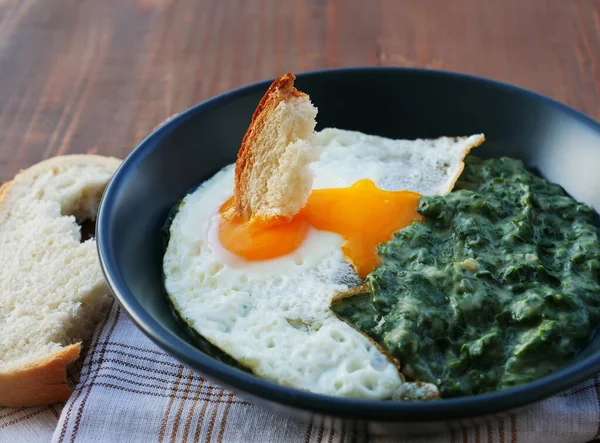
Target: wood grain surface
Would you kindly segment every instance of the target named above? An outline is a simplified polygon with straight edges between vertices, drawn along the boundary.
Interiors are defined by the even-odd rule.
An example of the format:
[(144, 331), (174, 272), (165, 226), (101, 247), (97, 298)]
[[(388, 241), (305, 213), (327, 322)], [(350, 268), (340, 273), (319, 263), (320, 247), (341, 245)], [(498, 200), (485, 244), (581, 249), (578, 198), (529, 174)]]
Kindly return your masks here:
[(91, 152), (123, 156), (159, 123), (169, 116), (224, 91), (281, 74), (329, 67), (367, 65), (415, 66), (464, 72), (506, 81), (550, 96), (600, 120), (600, 0), (235, 0), (0, 0), (0, 182), (9, 179), (21, 168), (56, 154)]

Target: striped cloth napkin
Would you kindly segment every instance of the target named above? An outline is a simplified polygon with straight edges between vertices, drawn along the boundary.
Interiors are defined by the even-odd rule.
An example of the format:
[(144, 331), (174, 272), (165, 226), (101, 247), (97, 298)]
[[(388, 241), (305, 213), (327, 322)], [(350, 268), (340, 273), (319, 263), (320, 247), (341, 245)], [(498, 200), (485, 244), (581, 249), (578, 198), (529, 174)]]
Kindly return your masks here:
[(294, 421), (253, 405), (195, 374), (164, 353), (137, 329), (115, 301), (87, 347), (88, 351), (82, 362), (79, 380), (67, 404), (17, 409), (0, 408), (0, 442), (189, 442), (278, 442), (323, 443), (364, 441), (417, 443), (421, 442), (524, 443), (531, 442), (582, 443), (597, 438), (600, 433), (600, 381), (598, 377), (560, 395), (547, 400), (521, 413), (478, 428), (458, 430), (445, 435), (407, 439), (374, 436), (331, 430)]

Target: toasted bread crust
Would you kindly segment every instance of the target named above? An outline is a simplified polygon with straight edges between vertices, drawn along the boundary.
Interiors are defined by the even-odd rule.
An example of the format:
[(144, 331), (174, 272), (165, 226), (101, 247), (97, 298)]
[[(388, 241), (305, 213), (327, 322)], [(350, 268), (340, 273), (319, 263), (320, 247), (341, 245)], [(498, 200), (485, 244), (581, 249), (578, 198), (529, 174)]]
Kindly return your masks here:
[(0, 406), (15, 407), (23, 407), (67, 401), (71, 393), (71, 389), (66, 383), (67, 365), (79, 357), (81, 346), (80, 342), (63, 348), (54, 353), (50, 354), (39, 360), (13, 371), (0, 373)]
[(275, 79), (259, 103), (254, 113), (248, 129), (242, 141), (240, 149), (238, 152), (235, 171), (234, 196), (234, 203), (233, 207), (237, 215), (244, 218), (249, 219), (252, 215), (248, 196), (250, 192), (248, 184), (249, 178), (249, 172), (252, 168), (254, 164), (254, 151), (258, 136), (265, 126), (265, 122), (269, 114), (283, 101), (306, 96), (307, 95), (297, 90), (294, 86), (294, 82), (296, 78), (292, 73), (288, 73)]

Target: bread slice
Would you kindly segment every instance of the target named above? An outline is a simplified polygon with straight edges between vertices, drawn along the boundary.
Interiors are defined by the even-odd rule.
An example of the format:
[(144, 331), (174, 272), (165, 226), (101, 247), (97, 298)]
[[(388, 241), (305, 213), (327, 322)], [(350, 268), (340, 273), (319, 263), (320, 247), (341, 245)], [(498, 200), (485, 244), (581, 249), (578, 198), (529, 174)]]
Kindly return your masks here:
[(273, 81), (254, 113), (251, 123), (243, 139), (238, 155), (235, 172), (234, 209), (239, 216), (249, 219), (253, 217), (268, 218), (281, 217), (286, 218), (293, 217), (304, 205), (312, 189), (312, 173), (307, 166), (318, 157), (320, 151), (310, 145), (316, 123), (317, 110), (311, 103), (309, 97), (294, 87), (295, 76), (289, 73)]
[(106, 185), (120, 163), (118, 159), (92, 155), (72, 155), (53, 158), (42, 162), (20, 173), (11, 181), (0, 188), (0, 406), (26, 406), (65, 401), (71, 392), (66, 383), (66, 365), (78, 357), (82, 341), (90, 337), (110, 298), (99, 264), (94, 239), (82, 242), (79, 221), (95, 219), (99, 202)]

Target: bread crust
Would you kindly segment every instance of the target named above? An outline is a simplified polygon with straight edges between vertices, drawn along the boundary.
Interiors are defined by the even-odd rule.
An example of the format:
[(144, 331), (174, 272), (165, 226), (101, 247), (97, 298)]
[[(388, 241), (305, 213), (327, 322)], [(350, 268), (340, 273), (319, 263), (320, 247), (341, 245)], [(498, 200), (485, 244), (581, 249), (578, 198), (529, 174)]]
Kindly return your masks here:
[(62, 348), (55, 352), (47, 355), (16, 370), (0, 373), (0, 405), (10, 407), (25, 407), (66, 401), (71, 393), (71, 388), (66, 384), (67, 365), (80, 357), (81, 344), (77, 343)]
[[(36, 360), (14, 369), (0, 372), (0, 406), (17, 407), (22, 407), (54, 403), (66, 401), (71, 393), (71, 388), (66, 383), (67, 365), (79, 357), (81, 349), (81, 342), (67, 345)], [(95, 164), (114, 170), (119, 166), (121, 160), (111, 157), (84, 154), (59, 156), (42, 161), (18, 173), (13, 180), (3, 184), (0, 188), (0, 230), (2, 226), (2, 210), (11, 204), (12, 199), (20, 197), (18, 187), (27, 185), (35, 180), (37, 176), (50, 170), (59, 170), (67, 168)]]
[(254, 153), (256, 146), (258, 135), (263, 129), (270, 112), (271, 112), (283, 101), (287, 101), (296, 98), (308, 96), (294, 87), (294, 82), (296, 78), (292, 73), (288, 73), (275, 79), (262, 98), (253, 114), (251, 122), (243, 139), (238, 153), (235, 170), (234, 187), (234, 208), (237, 216), (247, 219), (251, 218), (252, 212), (248, 196), (250, 195), (249, 183), (249, 174), (254, 164)]
[(111, 168), (116, 170), (122, 161), (118, 158), (89, 154), (74, 154), (72, 155), (58, 156), (47, 159), (33, 165), (26, 169), (22, 170), (10, 181), (3, 184), (0, 188), (0, 210), (6, 202), (9, 190), (15, 186), (30, 179), (35, 179), (36, 175), (55, 168), (64, 168), (72, 166), (87, 165), (91, 162)]
[(33, 165), (26, 169), (20, 171), (11, 181), (4, 184), (0, 189), (3, 191), (7, 188), (30, 177), (34, 178), (38, 173), (57, 168), (64, 168), (76, 166), (84, 166), (93, 163), (116, 169), (121, 163), (120, 159), (113, 157), (90, 154), (70, 154), (72, 155), (57, 156), (44, 160)]

